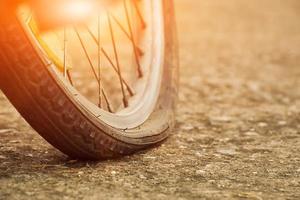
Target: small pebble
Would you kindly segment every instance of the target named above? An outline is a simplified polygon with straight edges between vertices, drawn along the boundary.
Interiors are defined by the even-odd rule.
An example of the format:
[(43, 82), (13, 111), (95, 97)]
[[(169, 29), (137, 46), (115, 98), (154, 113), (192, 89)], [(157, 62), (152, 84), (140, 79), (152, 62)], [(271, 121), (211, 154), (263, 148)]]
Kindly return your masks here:
[(196, 173), (196, 175), (203, 176), (205, 176), (206, 172), (203, 170), (197, 170)]
[(217, 117), (211, 117), (211, 121), (213, 122), (220, 123), (227, 123), (232, 121), (232, 118), (228, 116), (219, 116)]
[(14, 131), (11, 129), (0, 129), (0, 134), (8, 133)]
[(181, 129), (187, 131), (193, 130), (195, 128), (193, 126), (189, 125), (184, 125), (186, 126), (182, 126)]
[(115, 171), (111, 171), (111, 175), (116, 175), (118, 173)]
[(268, 126), (268, 124), (264, 122), (260, 122), (258, 125), (258, 126), (263, 128)]
[(201, 152), (197, 152), (194, 154), (198, 157), (203, 157), (203, 154), (199, 153)]
[(148, 159), (155, 160), (157, 158), (153, 156), (146, 156), (143, 158)]
[(287, 122), (285, 121), (280, 121), (279, 120), (278, 125), (283, 126), (287, 125)]
[(84, 173), (83, 171), (80, 171), (76, 174), (81, 175), (85, 174)]
[(260, 135), (256, 132), (252, 131), (249, 131), (244, 133), (246, 136), (258, 136)]
[(143, 180), (148, 179), (143, 175), (142, 174), (140, 175), (139, 176), (140, 179), (145, 179)]
[(218, 150), (217, 151), (217, 152), (223, 155), (236, 155), (237, 153), (235, 149), (220, 149)]

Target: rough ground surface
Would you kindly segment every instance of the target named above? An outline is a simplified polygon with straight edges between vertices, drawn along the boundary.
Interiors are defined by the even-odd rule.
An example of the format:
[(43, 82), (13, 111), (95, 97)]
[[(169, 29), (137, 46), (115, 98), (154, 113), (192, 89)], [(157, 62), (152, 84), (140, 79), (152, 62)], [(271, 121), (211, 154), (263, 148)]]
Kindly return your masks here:
[(300, 2), (296, 0), (253, 0), (249, 1), (235, 0), (175, 0), (177, 4), (181, 49), (181, 90), (178, 111), (177, 126), (171, 138), (161, 147), (119, 160), (98, 162), (99, 163), (71, 161), (46, 143), (29, 127), (4, 97), (0, 94), (0, 199), (161, 199), (198, 199), (202, 198), (215, 199), (300, 199)]

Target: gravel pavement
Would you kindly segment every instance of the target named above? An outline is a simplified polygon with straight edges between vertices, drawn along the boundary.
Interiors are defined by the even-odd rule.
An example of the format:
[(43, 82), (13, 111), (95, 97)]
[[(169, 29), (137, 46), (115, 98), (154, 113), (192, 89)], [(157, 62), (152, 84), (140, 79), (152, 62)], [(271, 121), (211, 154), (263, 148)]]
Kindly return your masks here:
[(176, 128), (169, 139), (161, 147), (118, 160), (98, 162), (83, 162), (71, 160), (50, 146), (28, 126), (0, 92), (0, 199), (116, 199), (266, 199), (300, 199), (300, 0), (253, 0), (249, 1), (237, 0), (175, 0), (176, 4), (180, 45), (181, 73), (181, 87)]

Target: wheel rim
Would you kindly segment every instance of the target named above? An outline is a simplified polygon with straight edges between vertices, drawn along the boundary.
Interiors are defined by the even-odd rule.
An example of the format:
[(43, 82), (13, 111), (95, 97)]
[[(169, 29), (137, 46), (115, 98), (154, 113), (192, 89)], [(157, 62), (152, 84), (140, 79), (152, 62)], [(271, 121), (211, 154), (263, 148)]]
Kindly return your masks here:
[[(72, 85), (68, 74), (66, 53), (63, 57), (63, 72), (59, 71), (57, 65), (48, 55), (40, 40), (38, 40), (35, 33), (25, 24), (32, 40), (36, 44), (49, 67), (49, 69), (56, 77), (73, 97), (75, 101), (81, 105), (85, 110), (93, 115), (101, 121), (112, 127), (125, 130), (135, 128), (142, 125), (149, 117), (155, 108), (159, 93), (162, 76), (163, 64), (164, 40), (162, 5), (161, 0), (145, 1), (141, 1), (144, 8), (152, 8), (150, 12), (145, 12), (143, 19), (147, 25), (143, 33), (144, 37), (142, 41), (138, 44), (132, 41), (134, 53), (137, 54), (140, 43), (145, 43), (146, 45), (145, 55), (140, 58), (140, 63), (138, 63), (144, 67), (139, 74), (144, 72), (144, 76), (138, 80), (139, 84), (134, 88), (136, 93), (128, 101), (128, 107), (126, 107), (127, 99), (124, 99), (124, 93), (126, 88), (128, 94), (130, 94), (129, 88), (125, 83), (122, 76), (118, 75), (123, 95), (123, 103), (125, 108), (121, 109), (114, 113), (111, 113), (108, 105), (106, 104), (108, 111), (101, 108), (102, 106), (97, 105), (89, 100), (83, 95)], [(108, 14), (109, 28), (111, 32), (112, 27), (111, 22), (113, 19), (117, 25), (118, 21), (113, 14)], [(100, 96), (100, 101), (107, 101), (107, 96), (100, 88), (99, 92)], [(97, 37), (91, 30), (86, 29), (90, 37), (95, 41), (97, 41)], [(98, 50), (104, 57), (109, 58), (105, 54), (107, 52), (98, 44)], [(85, 46), (79, 31), (75, 30), (78, 39), (80, 40), (81, 46)], [(120, 71), (117, 61), (114, 67), (116, 72)], [(130, 36), (133, 32), (129, 26), (127, 34)], [(67, 44), (64, 42), (64, 51), (66, 51)], [(97, 71), (93, 71), (94, 74), (97, 78)], [(136, 6), (135, 1), (129, 1)], [(88, 53), (84, 52), (87, 58), (88, 58)], [(115, 57), (115, 62), (119, 59)], [(89, 67), (93, 67), (91, 63)], [(113, 48), (115, 53), (116, 48)]]

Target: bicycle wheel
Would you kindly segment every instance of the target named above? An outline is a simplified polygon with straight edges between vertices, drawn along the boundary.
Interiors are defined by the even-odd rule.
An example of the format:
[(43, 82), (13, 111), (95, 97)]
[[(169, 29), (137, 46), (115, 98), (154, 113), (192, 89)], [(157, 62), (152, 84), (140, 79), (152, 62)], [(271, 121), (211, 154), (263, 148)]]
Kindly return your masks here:
[[(112, 9), (97, 15), (96, 20), (90, 25), (66, 27), (57, 34), (62, 42), (62, 55), (58, 55), (54, 47), (49, 47), (46, 40), (41, 37), (37, 31), (32, 18), (23, 19), (19, 14), (12, 13), (1, 16), (0, 39), (0, 88), (29, 124), (44, 138), (51, 144), (70, 157), (84, 159), (104, 159), (127, 155), (160, 143), (167, 138), (173, 125), (178, 83), (178, 60), (173, 1), (169, 0), (138, 1), (130, 0), (121, 2), (116, 12)], [(77, 78), (74, 71), (82, 60), (86, 60), (85, 68), (78, 67)], [(91, 77), (81, 78), (81, 84), (78, 78), (81, 74), (85, 74), (88, 70)], [(120, 55), (123, 48), (131, 47), (130, 53), (125, 49), (125, 56)], [(80, 49), (82, 58), (78, 59), (77, 53)], [(119, 36), (123, 37), (121, 44), (117, 42)], [(109, 41), (109, 47), (105, 48), (105, 40)], [(70, 47), (76, 42), (69, 42), (77, 39), (77, 45)], [(127, 47), (122, 42), (128, 41)], [(132, 64), (124, 61), (129, 59)], [(75, 51), (75, 57), (70, 51)], [(92, 91), (86, 88), (95, 88)], [(103, 65), (108, 66), (105, 70)]]

